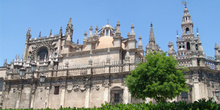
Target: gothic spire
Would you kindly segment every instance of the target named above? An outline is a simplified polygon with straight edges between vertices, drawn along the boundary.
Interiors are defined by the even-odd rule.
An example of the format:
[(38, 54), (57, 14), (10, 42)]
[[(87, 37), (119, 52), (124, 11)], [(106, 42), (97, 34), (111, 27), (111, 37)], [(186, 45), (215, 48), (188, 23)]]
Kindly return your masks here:
[(72, 42), (73, 28), (72, 22), (72, 18), (71, 17), (67, 25), (66, 30), (66, 34), (67, 38), (65, 39), (69, 42)]
[(153, 29), (153, 25), (151, 21), (151, 28), (150, 33), (149, 42), (154, 42), (155, 44), (155, 39)]

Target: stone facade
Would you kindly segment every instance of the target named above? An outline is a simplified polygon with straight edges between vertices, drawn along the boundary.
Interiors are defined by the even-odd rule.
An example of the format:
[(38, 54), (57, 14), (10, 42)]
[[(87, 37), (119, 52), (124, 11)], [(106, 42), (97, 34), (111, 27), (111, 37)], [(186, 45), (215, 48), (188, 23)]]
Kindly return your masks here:
[[(1, 97), (1, 108), (36, 108), (34, 109), (50, 107), (48, 108), (71, 107), (88, 107), (101, 106), (102, 103), (109, 102), (112, 104), (119, 103), (132, 103), (141, 102), (143, 101), (131, 97), (127, 87), (125, 85), (124, 78), (135, 68), (137, 63), (144, 61), (144, 54), (149, 52), (156, 51), (162, 52), (158, 44), (156, 44), (153, 29), (152, 22), (150, 32), (149, 41), (144, 52), (141, 35), (139, 37), (138, 46), (136, 46), (137, 42), (133, 23), (131, 26), (131, 32), (127, 34), (127, 38), (121, 36), (120, 23), (118, 22), (114, 28), (108, 24), (100, 29), (96, 26), (94, 34), (92, 25), (89, 33), (87, 37), (87, 32), (84, 33), (84, 38), (82, 46), (81, 44), (72, 42), (73, 32), (73, 27), (71, 17), (66, 28), (66, 33), (64, 34), (61, 26), (59, 35), (53, 35), (51, 30), (50, 36), (42, 37), (40, 33), (38, 38), (31, 38), (31, 29), (27, 30), (24, 56), (22, 57), (16, 56), (14, 60), (9, 64), (5, 61), (4, 65), (0, 69)], [(192, 31), (193, 27), (193, 23), (187, 7), (185, 6), (183, 18), (181, 26), (184, 31), (180, 39), (177, 33), (177, 53), (174, 49), (173, 43), (169, 41), (168, 48), (169, 46), (168, 54), (175, 57), (178, 61), (180, 66), (188, 67), (190, 71), (188, 72), (186, 77), (188, 86), (190, 87), (190, 91), (182, 94), (173, 100), (185, 100), (191, 102), (196, 101), (199, 99), (213, 97), (213, 100), (220, 103), (219, 90), (220, 92), (220, 84), (219, 80), (220, 76), (220, 47), (215, 46), (215, 58), (206, 56), (203, 50), (198, 31), (195, 38)], [(145, 102), (154, 101), (151, 99), (147, 98)]]

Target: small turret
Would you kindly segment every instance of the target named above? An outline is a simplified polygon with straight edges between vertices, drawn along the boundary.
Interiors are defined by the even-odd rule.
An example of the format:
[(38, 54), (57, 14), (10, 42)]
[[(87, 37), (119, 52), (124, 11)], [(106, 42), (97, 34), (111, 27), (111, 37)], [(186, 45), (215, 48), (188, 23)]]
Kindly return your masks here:
[(114, 41), (114, 47), (121, 47), (122, 43), (121, 35), (120, 26), (120, 22), (118, 21), (116, 26), (115, 29), (116, 30), (113, 38), (114, 39), (113, 43)]

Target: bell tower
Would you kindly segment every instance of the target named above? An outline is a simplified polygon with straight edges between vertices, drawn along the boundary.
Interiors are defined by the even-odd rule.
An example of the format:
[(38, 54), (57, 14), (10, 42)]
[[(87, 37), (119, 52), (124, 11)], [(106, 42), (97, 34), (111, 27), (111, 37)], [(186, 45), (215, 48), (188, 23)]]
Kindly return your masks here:
[(188, 8), (187, 8), (185, 4), (184, 14), (182, 18), (182, 24), (181, 24), (183, 35), (182, 33), (182, 38), (194, 38), (193, 29), (193, 23), (191, 19), (191, 16), (190, 16)]

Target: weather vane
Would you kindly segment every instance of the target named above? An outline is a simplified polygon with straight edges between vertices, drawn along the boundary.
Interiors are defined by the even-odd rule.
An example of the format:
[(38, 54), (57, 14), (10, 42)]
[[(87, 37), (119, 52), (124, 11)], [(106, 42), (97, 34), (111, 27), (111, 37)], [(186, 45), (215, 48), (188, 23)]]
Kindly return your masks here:
[(187, 4), (185, 0), (181, 3), (185, 6), (186, 9), (187, 5), (186, 7)]

